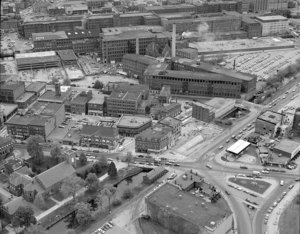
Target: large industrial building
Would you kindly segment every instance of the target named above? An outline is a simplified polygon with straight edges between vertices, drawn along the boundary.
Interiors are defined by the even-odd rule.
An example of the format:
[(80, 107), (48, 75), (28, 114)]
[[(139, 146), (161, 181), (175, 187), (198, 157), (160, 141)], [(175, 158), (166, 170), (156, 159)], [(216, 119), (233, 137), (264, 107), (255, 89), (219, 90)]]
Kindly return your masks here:
[(118, 130), (120, 135), (129, 136), (134, 136), (140, 133), (148, 128), (152, 126), (152, 121), (151, 117), (143, 116), (136, 116), (122, 115), (121, 117), (116, 124)]
[(258, 116), (255, 122), (255, 133), (257, 133), (263, 135), (268, 135), (273, 136), (275, 133), (277, 129), (282, 123), (284, 116), (283, 114), (271, 111), (267, 111)]
[[(232, 230), (233, 215), (225, 201), (221, 199), (216, 203), (209, 202), (205, 199), (183, 190), (177, 185), (169, 183), (165, 183), (159, 188), (155, 190), (147, 196), (145, 200), (147, 206), (146, 210), (148, 215), (150, 215), (153, 220), (177, 234), (187, 233), (190, 234), (209, 233), (211, 234), (230, 233)], [(197, 175), (187, 175), (185, 180), (186, 182), (193, 181), (189, 179)]]
[(289, 23), (287, 18), (279, 15), (273, 15), (271, 16), (257, 16), (256, 19), (261, 25), (262, 27), (262, 36), (282, 35), (283, 34), (287, 33), (289, 28)]

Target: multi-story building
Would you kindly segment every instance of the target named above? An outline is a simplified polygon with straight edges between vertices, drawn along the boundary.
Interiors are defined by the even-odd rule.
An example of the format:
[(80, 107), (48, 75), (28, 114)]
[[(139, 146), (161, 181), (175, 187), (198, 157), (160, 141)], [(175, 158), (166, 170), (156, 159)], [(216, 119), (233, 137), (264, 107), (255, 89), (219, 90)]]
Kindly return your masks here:
[(178, 5), (172, 5), (154, 6), (147, 6), (143, 7), (142, 11), (145, 12), (151, 12), (157, 14), (175, 13), (191, 12), (196, 13), (196, 9), (195, 6), (187, 4), (180, 4)]
[(196, 5), (196, 13), (199, 14), (216, 13), (224, 11), (236, 11), (240, 12), (241, 11), (241, 7), (237, 1), (218, 1), (208, 2), (206, 1)]
[(163, 70), (158, 69), (154, 70), (147, 69), (144, 74), (145, 78), (146, 84), (148, 84), (151, 90), (155, 91), (159, 91), (163, 85), (170, 85), (172, 94), (181, 95), (200, 96), (223, 97), (239, 98), (241, 94), (241, 85), (242, 81), (231, 77), (223, 76), (220, 74), (200, 72), (183, 71)]
[(175, 141), (179, 139), (181, 135), (181, 121), (178, 119), (171, 117), (167, 117), (165, 118), (160, 120), (158, 123), (162, 125), (168, 126), (172, 128), (172, 132), (173, 142), (175, 145)]
[(104, 103), (105, 99), (106, 96), (102, 95), (97, 96), (93, 95), (93, 97), (88, 103), (88, 115), (92, 115), (103, 116), (104, 107)]
[[(38, 98), (38, 101), (41, 102), (48, 103), (52, 103), (63, 104), (70, 100), (71, 94), (71, 89), (69, 88), (62, 87), (61, 88), (60, 83), (56, 83), (55, 86), (55, 91), (49, 90), (48, 90)], [(62, 90), (63, 88), (64, 88), (63, 93)]]
[(38, 52), (39, 51), (48, 51), (55, 50), (53, 51), (59, 50), (72, 49), (72, 43), (70, 39), (69, 39), (64, 31), (59, 31), (55, 32), (48, 32), (36, 33), (32, 33), (32, 39), (34, 47), (34, 51)]
[(44, 69), (52, 67), (57, 67), (61, 66), (60, 59), (55, 52), (56, 51), (45, 51), (45, 52), (25, 53), (16, 54), (15, 57), (17, 65), (18, 70), (27, 70), (40, 69)]
[(267, 111), (258, 116), (255, 122), (255, 133), (257, 133), (263, 135), (267, 135), (274, 136), (278, 127), (280, 126), (283, 120), (284, 116), (283, 114), (271, 111)]
[(0, 162), (4, 159), (11, 153), (12, 153), (13, 149), (14, 149), (14, 145), (11, 138), (5, 137), (7, 138), (4, 138), (0, 136)]
[(138, 113), (138, 111), (139, 107), (143, 100), (147, 100), (148, 98), (149, 93), (149, 89), (147, 85), (132, 85), (124, 84), (126, 85), (121, 85), (112, 91), (111, 95), (110, 96), (106, 98), (106, 102), (107, 114), (109, 116), (121, 116), (122, 114), (129, 115), (134, 115)]
[(120, 135), (129, 136), (134, 136), (140, 133), (148, 128), (152, 126), (152, 121), (151, 117), (143, 116), (136, 116), (138, 115), (132, 116), (126, 115), (122, 115), (120, 119), (118, 121), (116, 125)]
[(109, 1), (107, 0), (88, 0), (86, 1), (89, 9), (90, 10), (93, 8), (100, 8), (105, 6), (105, 4)]
[(281, 10), (286, 10), (288, 8), (288, 4), (289, 0), (268, 0), (267, 7), (267, 11), (278, 10), (283, 9)]
[(87, 91), (89, 92), (83, 92), (78, 95), (70, 101), (71, 111), (71, 113), (76, 114), (80, 114), (80, 115), (84, 114), (88, 114), (88, 103), (92, 98), (92, 91)]
[[(228, 233), (232, 232), (233, 215), (226, 201), (218, 202), (217, 204), (212, 202), (207, 202), (207, 199), (196, 196), (189, 192), (185, 192), (177, 185), (167, 182), (149, 194), (145, 199), (147, 208), (146, 209), (147, 214), (151, 217), (151, 219), (177, 234), (186, 233), (193, 234), (206, 233), (213, 234)], [(186, 176), (185, 181), (188, 182), (193, 180)], [(208, 186), (202, 189), (204, 192), (210, 188)], [(191, 178), (197, 176), (193, 174)]]
[(198, 56), (198, 51), (194, 48), (180, 48), (182, 49), (177, 49), (176, 52), (176, 56), (177, 56), (181, 58), (196, 59)]
[(151, 115), (154, 120), (159, 120), (168, 117), (175, 117), (181, 113), (181, 104), (179, 103), (166, 103), (162, 104), (159, 104), (152, 107), (151, 108)]
[(47, 7), (48, 12), (50, 16), (62, 15), (66, 14), (67, 15), (80, 15), (87, 14), (88, 12), (88, 6), (86, 2), (84, 1), (62, 1), (64, 2), (59, 2), (54, 6), (52, 5)]
[(158, 99), (159, 103), (163, 104), (165, 103), (169, 103), (171, 98), (171, 87), (166, 85), (164, 85), (161, 90), (158, 96)]
[(210, 122), (214, 120), (215, 118), (214, 107), (201, 103), (197, 102), (197, 103), (194, 102), (192, 106), (192, 117), (198, 120), (205, 122)]
[(33, 94), (37, 97), (39, 97), (46, 92), (46, 83), (42, 82), (34, 82), (30, 83), (25, 89), (27, 93), (28, 92), (35, 93)]
[(34, 93), (30, 92), (27, 92), (23, 93), (20, 97), (19, 96), (15, 102), (18, 106), (19, 109), (25, 109), (33, 103), (37, 98)]
[(17, 113), (18, 107), (16, 104), (0, 103), (0, 128), (1, 130), (5, 122), (9, 119), (16, 113)]
[(11, 82), (9, 83), (1, 84), (0, 89), (0, 104), (1, 102), (6, 103), (15, 103), (18, 98), (22, 96), (25, 92), (25, 86), (24, 82)]
[(274, 15), (272, 16), (258, 16), (256, 17), (257, 21), (261, 24), (262, 28), (262, 36), (267, 36), (285, 34), (288, 30), (288, 19), (282, 16), (278, 15)]
[(154, 64), (158, 64), (159, 62), (158, 60), (154, 58), (149, 56), (145, 56), (137, 54), (125, 54), (122, 59), (123, 69), (129, 76), (135, 76), (140, 79), (144, 78), (143, 77), (143, 75), (148, 66)]
[(204, 62), (198, 63), (193, 60), (185, 59), (176, 59), (176, 58), (172, 60), (171, 65), (172, 70), (181, 71), (182, 71), (205, 72), (214, 74), (218, 74), (227, 77), (234, 79), (238, 81), (241, 81), (241, 88), (240, 92), (243, 93), (250, 93), (256, 90), (256, 86), (257, 76), (247, 73), (238, 72), (233, 70), (227, 69), (219, 66), (215, 66)]
[(147, 152), (159, 153), (166, 150), (171, 146), (172, 142), (172, 131), (173, 129), (171, 127), (159, 124), (157, 124), (149, 128), (135, 136), (135, 150), (136, 152), (140, 152), (149, 153)]
[(80, 132), (80, 145), (82, 146), (89, 147), (93, 147), (111, 149), (115, 149), (118, 143), (119, 137), (119, 136), (117, 128), (112, 127), (108, 127), (89, 125), (83, 125), (83, 127)]
[(262, 35), (262, 27), (260, 23), (256, 20), (246, 16), (243, 16), (242, 21), (242, 27), (247, 33), (248, 38), (259, 37), (263, 36)]
[(5, 123), (8, 132), (13, 138), (25, 140), (32, 135), (40, 135), (46, 140), (50, 133), (64, 121), (65, 117), (65, 110), (63, 104), (45, 103), (36, 103), (26, 114), (22, 116), (18, 115), (15, 115), (11, 118)]
[(121, 30), (114, 33), (108, 34), (100, 34), (100, 46), (102, 49), (102, 60), (105, 62), (110, 62), (112, 61), (121, 62), (124, 55), (130, 53), (137, 53), (142, 55), (146, 55), (146, 49), (148, 45), (154, 42), (158, 44), (159, 46), (163, 47), (168, 43), (171, 36), (169, 33), (163, 32), (155, 33), (145, 30), (139, 30), (121, 31)]
[(297, 108), (295, 112), (293, 122), (292, 129), (293, 133), (297, 136), (300, 136), (300, 108)]

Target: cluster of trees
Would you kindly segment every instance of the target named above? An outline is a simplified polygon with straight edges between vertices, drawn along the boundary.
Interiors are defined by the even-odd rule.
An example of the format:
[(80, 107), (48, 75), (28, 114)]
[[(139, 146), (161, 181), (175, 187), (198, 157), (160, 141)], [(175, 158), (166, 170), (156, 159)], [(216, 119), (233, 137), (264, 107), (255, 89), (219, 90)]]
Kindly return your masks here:
[(101, 81), (97, 80), (96, 80), (94, 84), (93, 88), (98, 89), (103, 89), (104, 85)]
[(30, 136), (27, 142), (27, 150), (28, 154), (32, 157), (33, 163), (37, 164), (38, 165), (42, 164), (44, 160), (44, 154), (42, 148), (43, 147), (39, 144), (44, 142), (44, 139), (39, 135), (32, 135), (34, 136)]
[(111, 162), (108, 166), (108, 172), (107, 170), (108, 175), (112, 178), (116, 178), (118, 175), (116, 166), (114, 162)]
[[(63, 85), (68, 86), (72, 85), (71, 84), (71, 83), (70, 79), (66, 78), (63, 80)], [(59, 79), (55, 77), (53, 77), (52, 80), (52, 84), (54, 84), (60, 81), (59, 80)]]
[[(103, 171), (107, 169), (108, 166), (107, 159), (103, 154), (99, 159), (99, 161), (88, 167), (83, 171), (82, 171), (79, 173), (77, 175), (84, 179), (86, 178), (89, 173), (94, 173), (98, 175), (103, 172)], [(87, 164), (87, 159), (84, 153), (82, 152), (79, 157), (79, 163), (82, 167), (83, 166)]]

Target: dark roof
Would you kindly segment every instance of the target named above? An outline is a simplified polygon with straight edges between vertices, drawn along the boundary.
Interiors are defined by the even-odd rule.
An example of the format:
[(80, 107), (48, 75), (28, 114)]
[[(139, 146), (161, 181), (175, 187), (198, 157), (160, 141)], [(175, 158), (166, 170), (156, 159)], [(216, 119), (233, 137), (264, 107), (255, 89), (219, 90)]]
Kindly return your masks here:
[(141, 55), (135, 54), (126, 54), (123, 56), (123, 60), (129, 60), (137, 62), (138, 61), (139, 63), (148, 64), (148, 65), (153, 64), (159, 63), (159, 62), (156, 58), (148, 56)]
[(59, 182), (70, 176), (75, 173), (75, 170), (72, 165), (65, 161), (47, 170), (40, 174), (35, 177), (39, 183), (43, 186), (44, 189), (47, 189)]
[(40, 126), (45, 126), (46, 123), (50, 117), (38, 116), (23, 116), (15, 115), (7, 121), (6, 124), (10, 125), (23, 125)]
[(58, 31), (56, 32), (46, 32), (36, 33), (32, 33), (32, 40), (35, 41), (50, 40), (63, 39), (67, 39), (66, 33), (63, 31)]
[(89, 99), (87, 96), (83, 96), (79, 95), (75, 97), (71, 102), (71, 104), (78, 104), (83, 105), (88, 103)]
[(96, 136), (107, 137), (114, 138), (118, 135), (118, 131), (117, 128), (107, 127), (101, 126), (87, 125), (83, 125), (83, 127), (80, 133), (80, 135), (85, 136)]
[(24, 82), (6, 82), (8, 83), (1, 84), (0, 90), (1, 89), (3, 89), (14, 90), (20, 87), (20, 86), (24, 86)]
[(68, 30), (67, 29), (66, 34), (69, 39), (82, 39), (98, 37), (98, 36), (99, 35), (92, 30), (93, 31), (88, 30), (79, 29), (75, 30)]
[(156, 176), (162, 174), (160, 173), (168, 172), (168, 170), (162, 166), (158, 166), (160, 167), (153, 168), (153, 170), (152, 170), (145, 175), (147, 176), (149, 180), (151, 180), (156, 177)]
[(58, 50), (57, 52), (58, 56), (62, 59), (60, 60), (67, 61), (75, 61), (77, 60), (77, 56), (75, 54), (73, 50)]
[(31, 84), (26, 87), (26, 91), (29, 92), (39, 92), (46, 87), (46, 83), (42, 82), (32, 82)]
[(49, 101), (57, 101), (61, 102), (65, 101), (68, 95), (68, 93), (66, 92), (61, 92), (61, 96), (56, 96), (54, 91), (49, 90), (47, 91), (43, 94), (43, 95), (38, 98), (38, 100), (42, 101), (46, 100), (45, 101), (51, 100)]
[(156, 124), (156, 125), (152, 127), (147, 129), (140, 133), (136, 136), (136, 139), (141, 137), (143, 139), (148, 139), (148, 141), (153, 140), (159, 140), (169, 134), (172, 130), (172, 128), (170, 127), (159, 124)]
[(38, 63), (56, 62), (60, 62), (60, 60), (58, 56), (56, 55), (48, 55), (50, 56), (45, 56), (41, 57), (37, 56), (38, 57), (22, 58), (16, 58), (17, 65), (31, 64)]

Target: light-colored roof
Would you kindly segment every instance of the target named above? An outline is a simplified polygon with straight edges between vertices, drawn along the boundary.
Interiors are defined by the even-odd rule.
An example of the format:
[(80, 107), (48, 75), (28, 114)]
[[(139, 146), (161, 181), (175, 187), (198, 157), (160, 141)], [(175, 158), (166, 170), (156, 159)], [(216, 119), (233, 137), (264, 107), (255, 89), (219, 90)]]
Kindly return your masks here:
[(59, 182), (70, 176), (75, 173), (75, 170), (72, 165), (65, 161), (47, 170), (40, 174), (35, 177), (43, 187), (45, 189), (47, 189)]
[(15, 58), (17, 59), (26, 58), (30, 58), (43, 57), (52, 56), (56, 56), (56, 52), (54, 51), (46, 51), (42, 52), (38, 52), (30, 53), (25, 53), (15, 54)]
[(289, 20), (285, 17), (280, 15), (273, 15), (269, 16), (257, 16), (256, 18), (261, 21), (265, 22), (272, 21), (287, 21)]
[(286, 139), (284, 139), (280, 141), (274, 148), (274, 149), (286, 152), (292, 154), (297, 151), (300, 150), (300, 143), (298, 142)]
[(134, 116), (122, 115), (117, 124), (117, 127), (125, 127), (136, 128), (142, 126), (147, 123), (151, 122), (153, 120), (149, 117), (145, 116)]
[(239, 140), (236, 142), (227, 149), (227, 151), (234, 154), (238, 154), (248, 147), (251, 144), (248, 142), (243, 140)]
[(51, 40), (62, 39), (66, 39), (68, 38), (65, 32), (63, 31), (59, 31), (55, 32), (46, 32), (36, 33), (32, 33), (32, 40), (34, 41)]

